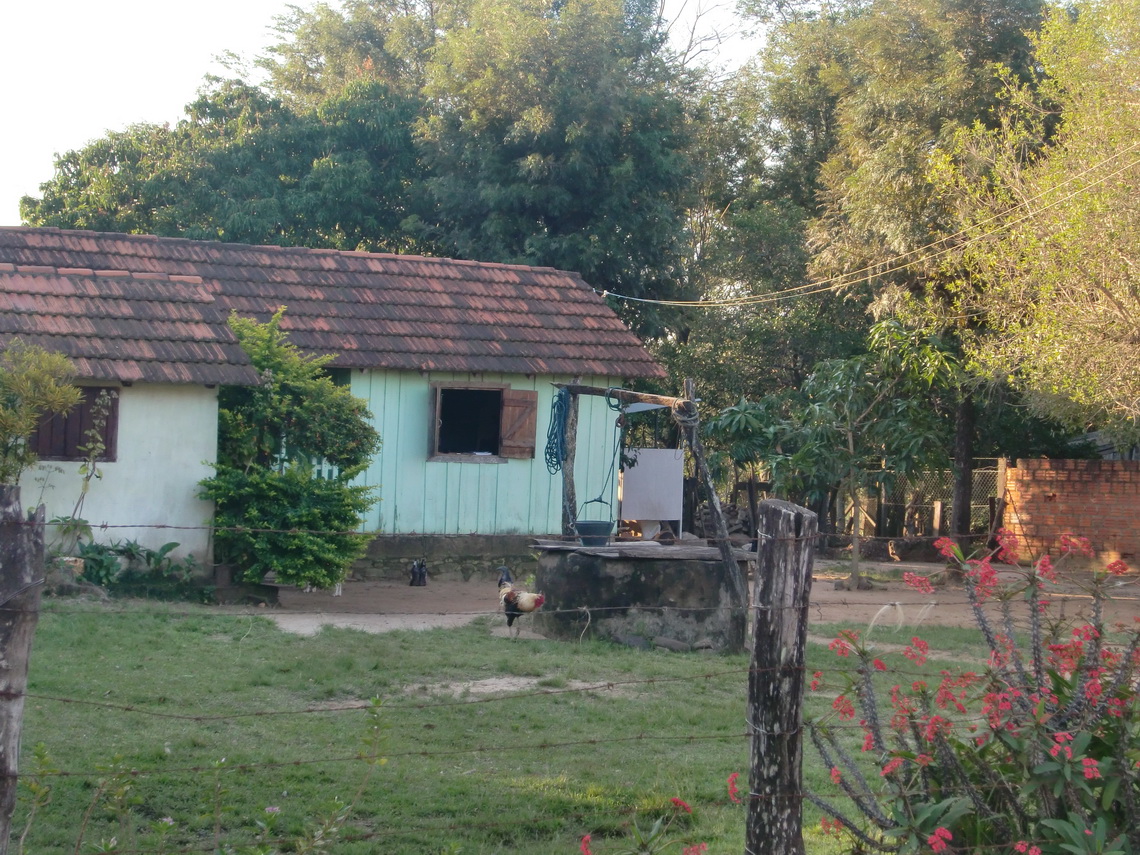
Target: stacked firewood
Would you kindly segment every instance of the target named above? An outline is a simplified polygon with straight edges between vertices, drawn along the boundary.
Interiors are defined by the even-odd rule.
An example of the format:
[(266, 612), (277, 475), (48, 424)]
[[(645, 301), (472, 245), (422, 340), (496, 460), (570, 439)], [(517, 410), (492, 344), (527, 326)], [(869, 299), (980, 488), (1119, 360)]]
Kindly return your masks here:
[[(755, 538), (755, 532), (748, 506), (724, 503), (721, 507), (730, 539), (738, 547), (747, 546)], [(694, 534), (705, 539), (710, 539), (716, 537), (716, 526), (708, 502), (699, 505), (694, 523)]]

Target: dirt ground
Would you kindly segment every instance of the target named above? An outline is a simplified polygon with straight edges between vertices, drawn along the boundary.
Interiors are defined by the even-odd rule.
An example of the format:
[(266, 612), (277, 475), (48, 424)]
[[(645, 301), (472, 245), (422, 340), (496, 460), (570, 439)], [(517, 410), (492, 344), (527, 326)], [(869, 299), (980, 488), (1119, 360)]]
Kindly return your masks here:
[[(326, 591), (306, 593), (294, 588), (281, 588), (279, 606), (268, 608), (267, 613), (283, 630), (304, 634), (315, 634), (324, 624), (375, 632), (463, 625), (481, 616), (500, 614), (495, 577), (489, 572), (486, 580), (444, 581), (429, 579), (427, 587), (413, 587), (396, 582), (346, 582), (339, 598)], [(813, 624), (841, 622), (910, 626), (929, 625), (974, 626), (971, 610), (961, 586), (939, 587), (933, 595), (919, 594), (900, 581), (877, 582), (873, 591), (837, 591), (834, 582), (847, 576), (846, 568), (827, 561), (817, 563), (813, 579), (809, 621)], [(1140, 614), (1140, 591), (1134, 581), (1122, 586), (1109, 604), (1106, 616), (1110, 621), (1131, 621)], [(1088, 609), (1090, 599), (1080, 588), (1079, 579), (1072, 579), (1049, 591), (1053, 604), (1069, 616)], [(868, 565), (868, 573), (889, 569), (897, 575), (900, 567), (925, 576), (939, 568), (930, 564), (898, 565)], [(505, 624), (495, 621), (491, 633), (505, 635)], [(523, 629), (523, 637), (541, 638)]]

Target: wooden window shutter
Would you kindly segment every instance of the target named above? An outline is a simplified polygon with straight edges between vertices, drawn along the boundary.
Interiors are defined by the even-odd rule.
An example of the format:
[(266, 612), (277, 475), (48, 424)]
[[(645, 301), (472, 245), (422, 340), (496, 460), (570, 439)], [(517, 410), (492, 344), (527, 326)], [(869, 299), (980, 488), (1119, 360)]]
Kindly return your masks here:
[(100, 393), (105, 392), (111, 395), (102, 437), (104, 450), (97, 460), (108, 462), (117, 461), (118, 390), (114, 387), (81, 387), (82, 398), (79, 404), (66, 414), (48, 414), (42, 418), (36, 430), (29, 439), (29, 445), (41, 459), (71, 461), (84, 459), (86, 455), (82, 449), (90, 442), (91, 438), (88, 434), (94, 427), (94, 408)]
[(437, 383), (430, 383), (431, 392), (428, 446), (428, 458), (433, 457), (438, 453), (439, 443), (441, 404), (440, 400), (441, 386)]
[(502, 413), (500, 425), (500, 457), (517, 459), (534, 458), (536, 446), (537, 414), (537, 403), (538, 395), (537, 391), (504, 389), (502, 393)]

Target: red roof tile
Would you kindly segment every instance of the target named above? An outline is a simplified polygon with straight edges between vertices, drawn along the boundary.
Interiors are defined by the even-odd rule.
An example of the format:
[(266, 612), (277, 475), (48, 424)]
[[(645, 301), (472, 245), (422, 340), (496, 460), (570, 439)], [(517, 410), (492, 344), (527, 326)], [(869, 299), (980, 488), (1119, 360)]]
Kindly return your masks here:
[(33, 228), (0, 228), (0, 343), (13, 335), (66, 352), (84, 376), (103, 379), (206, 383), (249, 383), (254, 376), (225, 322), (231, 311), (265, 320), (281, 306), (287, 307), (282, 325), (294, 343), (308, 352), (334, 355), (333, 365), (345, 367), (499, 373), (590, 375), (633, 378), (661, 377), (665, 374), (601, 298), (578, 275), (544, 268), (407, 256), (192, 241), (184, 239)]

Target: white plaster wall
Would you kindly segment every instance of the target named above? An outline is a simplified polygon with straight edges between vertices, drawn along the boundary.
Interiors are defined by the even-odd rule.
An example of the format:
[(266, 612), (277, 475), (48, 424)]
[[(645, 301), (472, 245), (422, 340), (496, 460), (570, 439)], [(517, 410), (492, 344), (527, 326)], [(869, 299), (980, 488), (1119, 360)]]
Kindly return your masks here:
[[(208, 525), (213, 513), (212, 503), (197, 499), (199, 481), (212, 475), (217, 449), (217, 389), (167, 384), (139, 384), (120, 389), (117, 460), (98, 464), (103, 477), (91, 481), (80, 515), (92, 524), (97, 542), (135, 541), (154, 550), (171, 541), (181, 545), (173, 554), (178, 559), (192, 554), (204, 568), (213, 564)], [(72, 515), (82, 486), (78, 462), (45, 461), (21, 479), (22, 503), (27, 509), (44, 502), (47, 518)], [(53, 540), (50, 525), (47, 541)]]

